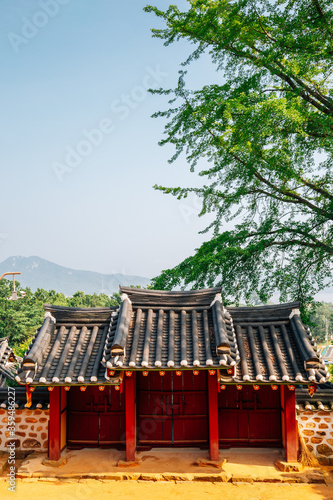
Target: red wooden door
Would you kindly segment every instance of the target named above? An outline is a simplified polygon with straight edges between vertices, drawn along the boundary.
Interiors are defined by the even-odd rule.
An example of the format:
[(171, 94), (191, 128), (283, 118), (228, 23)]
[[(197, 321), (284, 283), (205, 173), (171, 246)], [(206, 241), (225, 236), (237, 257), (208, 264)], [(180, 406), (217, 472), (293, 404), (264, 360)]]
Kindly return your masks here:
[(67, 445), (70, 447), (75, 447), (92, 446), (90, 447), (103, 446), (118, 445), (125, 442), (125, 400), (124, 395), (110, 386), (101, 391), (95, 386), (88, 386), (84, 392), (80, 391), (78, 387), (72, 387), (68, 393), (67, 404)]
[(273, 391), (271, 387), (260, 386), (259, 390), (255, 391), (252, 385), (244, 385), (240, 392), (234, 385), (230, 385), (220, 392), (218, 397), (219, 405), (219, 435), (220, 447), (239, 446), (252, 446), (273, 447), (282, 445), (281, 420), (280, 391)]
[(180, 377), (173, 372), (166, 372), (164, 376), (160, 376), (158, 372), (150, 372), (146, 378), (140, 373), (138, 377), (138, 435), (139, 445), (160, 446), (195, 446), (208, 443), (207, 392), (207, 379), (205, 371), (195, 376), (192, 371), (183, 371)]

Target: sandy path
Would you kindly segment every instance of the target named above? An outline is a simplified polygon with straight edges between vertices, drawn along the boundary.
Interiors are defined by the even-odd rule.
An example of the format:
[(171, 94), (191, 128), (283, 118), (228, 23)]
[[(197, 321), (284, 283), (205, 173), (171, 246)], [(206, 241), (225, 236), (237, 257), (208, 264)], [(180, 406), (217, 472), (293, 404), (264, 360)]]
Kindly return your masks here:
[(112, 499), (169, 500), (179, 499), (186, 500), (202, 500), (206, 497), (210, 500), (306, 500), (333, 500), (333, 486), (328, 487), (322, 484), (275, 484), (271, 483), (237, 484), (188, 483), (178, 484), (167, 482), (150, 483), (131, 481), (111, 481), (105, 482), (94, 480), (85, 480), (79, 483), (75, 482), (62, 482), (52, 483), (20, 481), (19, 479), (15, 493), (9, 492), (5, 482), (0, 482), (0, 500), (10, 499), (25, 500), (35, 499), (46, 500), (108, 500)]

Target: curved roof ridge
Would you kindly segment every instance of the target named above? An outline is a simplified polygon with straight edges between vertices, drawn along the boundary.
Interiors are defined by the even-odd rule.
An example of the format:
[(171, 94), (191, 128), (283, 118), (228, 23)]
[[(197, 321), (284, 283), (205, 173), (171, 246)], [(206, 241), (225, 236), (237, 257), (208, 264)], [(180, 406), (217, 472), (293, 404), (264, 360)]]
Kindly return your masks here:
[(116, 309), (120, 306), (100, 307), (78, 307), (64, 306), (60, 306), (48, 304), (44, 304), (44, 310), (47, 312), (80, 312), (88, 313), (91, 312), (108, 312)]
[(190, 306), (199, 305), (210, 306), (216, 295), (221, 293), (221, 287), (216, 287), (207, 289), (195, 290), (178, 291), (158, 290), (142, 289), (120, 286), (121, 293), (128, 295), (133, 305), (154, 305), (154, 307), (162, 305), (177, 306)]

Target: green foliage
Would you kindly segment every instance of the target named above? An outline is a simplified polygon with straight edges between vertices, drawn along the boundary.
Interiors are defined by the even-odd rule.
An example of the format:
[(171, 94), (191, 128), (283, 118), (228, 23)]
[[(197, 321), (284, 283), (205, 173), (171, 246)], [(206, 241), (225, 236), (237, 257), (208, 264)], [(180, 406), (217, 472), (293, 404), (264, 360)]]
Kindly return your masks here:
[(315, 311), (311, 316), (311, 331), (314, 336), (318, 342), (322, 343), (326, 342), (326, 329), (327, 327), (328, 339), (329, 344), (333, 343), (333, 303), (320, 303), (317, 307)]
[(25, 292), (25, 296), (15, 301), (6, 299), (11, 295), (12, 289), (12, 282), (4, 279), (0, 281), (0, 337), (8, 337), (9, 344), (14, 350), (15, 354), (22, 357), (27, 349), (34, 334), (37, 328), (41, 327), (44, 317), (44, 304), (49, 304), (61, 306), (78, 307), (110, 307), (120, 304), (120, 293), (115, 293), (110, 297), (105, 294), (99, 294), (87, 295), (80, 291), (76, 292), (72, 297), (67, 297), (63, 294), (53, 290), (47, 291), (39, 288), (34, 294), (29, 288), (22, 289), (19, 283), (16, 283), (16, 288), (20, 297), (20, 291)]
[[(220, 76), (220, 84), (208, 84), (194, 92), (185, 87), (186, 71), (180, 71), (178, 86), (173, 90), (158, 89), (155, 93), (172, 95), (171, 108), (153, 116), (166, 118), (165, 137), (159, 144), (174, 144), (175, 152), (171, 162), (184, 153), (193, 170), (201, 163), (199, 175), (209, 180), (202, 188), (154, 187), (182, 199), (192, 192), (202, 199), (201, 216), (212, 211), (216, 218), (207, 229), (213, 229), (213, 237), (199, 248), (196, 253), (172, 269), (166, 270), (152, 282), (154, 287), (167, 289), (190, 285), (194, 288), (221, 284), (226, 302), (248, 301), (254, 291), (264, 303), (278, 289), (281, 301), (298, 300), (302, 301), (302, 312), (306, 315), (305, 304), (311, 302), (315, 293), (332, 281), (333, 229), (333, 192), (332, 188), (333, 114), (332, 72), (333, 36), (333, 3), (327, 0), (233, 0), (188, 0), (189, 7), (184, 13), (172, 4), (165, 12), (149, 5), (145, 10), (154, 13), (165, 22), (165, 29), (153, 29), (153, 36), (164, 40), (165, 46), (184, 38), (195, 46), (184, 66), (188, 65), (203, 54), (209, 54)], [(226, 231), (227, 222), (232, 229)]]

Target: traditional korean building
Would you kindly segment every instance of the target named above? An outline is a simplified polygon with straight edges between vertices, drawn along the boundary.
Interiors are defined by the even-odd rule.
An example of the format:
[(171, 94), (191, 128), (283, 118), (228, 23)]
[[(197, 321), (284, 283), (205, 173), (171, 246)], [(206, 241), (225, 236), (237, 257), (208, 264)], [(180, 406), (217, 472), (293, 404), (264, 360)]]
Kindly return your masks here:
[(8, 343), (8, 337), (0, 338), (0, 387), (5, 387), (7, 380), (14, 380), (15, 378), (18, 363), (19, 363), (23, 360), (14, 354), (14, 352)]
[(257, 307), (224, 307), (219, 288), (182, 292), (144, 290), (121, 287), (122, 301), (119, 307), (86, 309), (60, 307), (47, 305), (44, 323), (34, 337), (17, 373), (16, 381), (27, 386), (28, 395), (35, 386), (48, 386), (50, 393), (49, 458), (57, 461), (63, 448), (94, 447), (125, 447), (127, 460), (134, 460), (136, 450), (154, 447), (208, 447), (212, 460), (218, 460), (219, 449), (232, 446), (251, 447), (284, 447), (287, 461), (297, 461), (298, 439), (295, 403), (295, 385), (302, 385), (312, 393), (318, 384), (328, 380), (328, 371), (319, 356), (310, 332), (301, 322), (297, 303)]

